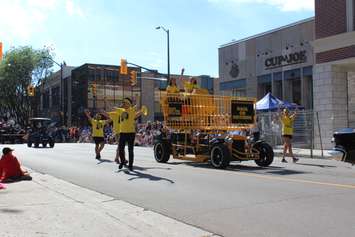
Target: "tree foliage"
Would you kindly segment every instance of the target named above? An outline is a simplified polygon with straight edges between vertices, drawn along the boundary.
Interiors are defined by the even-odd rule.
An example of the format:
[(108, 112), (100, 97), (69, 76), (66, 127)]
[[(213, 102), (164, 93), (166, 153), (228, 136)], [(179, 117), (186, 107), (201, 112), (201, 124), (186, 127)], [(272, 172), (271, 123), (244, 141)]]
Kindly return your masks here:
[(51, 72), (50, 68), (53, 66), (52, 55), (51, 49), (47, 48), (37, 50), (29, 46), (22, 47), (12, 48), (6, 52), (0, 66), (0, 113), (10, 113), (17, 121), (21, 125), (26, 125), (36, 102), (34, 97), (29, 97), (27, 94), (27, 89), (29, 85), (38, 86), (44, 78), (46, 78)]

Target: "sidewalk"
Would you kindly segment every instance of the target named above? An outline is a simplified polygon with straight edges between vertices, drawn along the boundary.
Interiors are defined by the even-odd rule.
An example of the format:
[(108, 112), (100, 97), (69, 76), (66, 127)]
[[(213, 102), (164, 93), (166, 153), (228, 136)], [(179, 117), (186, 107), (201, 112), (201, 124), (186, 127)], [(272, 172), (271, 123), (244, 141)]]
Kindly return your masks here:
[[(323, 150), (323, 158), (321, 150), (313, 150), (313, 157), (311, 157), (311, 149), (293, 148), (293, 152), (296, 157), (305, 158), (310, 158), (325, 159), (329, 159), (330, 157), (329, 153), (328, 155), (328, 150)], [(276, 146), (278, 147), (274, 147), (274, 152), (275, 156), (282, 156), (283, 152), (283, 147), (281, 146)]]
[(216, 235), (142, 208), (132, 205), (128, 203), (75, 185), (58, 179), (48, 175), (31, 172), (32, 181), (24, 181), (16, 183), (5, 184), (8, 188), (0, 190), (0, 222), (1, 236), (5, 237), (29, 237), (56, 236), (60, 237), (101, 236), (119, 236), (146, 237), (150, 236), (155, 237), (165, 236), (204, 237), (211, 237)]

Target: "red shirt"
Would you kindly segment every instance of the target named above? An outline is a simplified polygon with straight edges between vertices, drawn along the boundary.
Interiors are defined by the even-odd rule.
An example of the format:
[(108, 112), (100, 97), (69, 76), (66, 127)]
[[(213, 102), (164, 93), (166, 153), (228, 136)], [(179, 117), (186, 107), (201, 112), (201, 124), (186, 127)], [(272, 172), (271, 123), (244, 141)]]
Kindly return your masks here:
[(13, 177), (20, 176), (24, 175), (19, 162), (16, 157), (11, 154), (8, 153), (8, 154), (2, 156), (0, 160), (0, 182), (8, 178)]

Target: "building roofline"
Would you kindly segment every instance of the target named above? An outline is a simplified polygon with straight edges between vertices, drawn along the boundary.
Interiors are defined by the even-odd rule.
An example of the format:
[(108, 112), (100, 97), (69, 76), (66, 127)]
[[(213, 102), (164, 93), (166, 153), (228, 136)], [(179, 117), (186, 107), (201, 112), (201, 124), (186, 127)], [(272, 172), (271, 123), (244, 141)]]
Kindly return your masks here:
[(315, 17), (311, 17), (309, 18), (303, 19), (303, 20), (292, 23), (287, 25), (270, 30), (265, 32), (248, 37), (235, 41), (230, 42), (225, 44), (220, 45), (219, 49), (222, 48), (230, 46), (236, 44), (246, 41), (264, 36), (268, 34), (270, 34), (288, 28), (301, 24), (309, 22), (314, 21)]

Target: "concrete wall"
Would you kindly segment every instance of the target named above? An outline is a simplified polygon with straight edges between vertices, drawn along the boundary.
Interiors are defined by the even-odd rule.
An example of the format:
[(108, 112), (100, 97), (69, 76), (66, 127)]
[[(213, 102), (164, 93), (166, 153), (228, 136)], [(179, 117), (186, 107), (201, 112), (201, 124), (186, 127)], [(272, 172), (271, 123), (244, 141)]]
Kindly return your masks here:
[(320, 135), (322, 136), (323, 142), (323, 148), (328, 149), (332, 148), (331, 139), (334, 133), (337, 129), (347, 127), (348, 125), (348, 98), (347, 71), (338, 66), (328, 63), (326, 64), (319, 64), (315, 66), (313, 78), (314, 78), (314, 110), (318, 115), (321, 134), (318, 131), (318, 121), (315, 122), (315, 147), (320, 149)]
[[(248, 96), (257, 97), (258, 95), (258, 84), (257, 77), (263, 75), (311, 66), (314, 64), (314, 59), (313, 48), (311, 42), (315, 39), (314, 30), (314, 19), (310, 19), (288, 26), (244, 40), (219, 47), (219, 83), (243, 79), (246, 79), (247, 85), (246, 87)], [(288, 55), (299, 51), (306, 51), (306, 62), (280, 67), (273, 69), (267, 68), (265, 65), (265, 60), (275, 57)], [(238, 66), (239, 74), (236, 78), (231, 75), (231, 70), (235, 63)], [(222, 91), (223, 94), (230, 94), (230, 91)], [(286, 89), (285, 94), (289, 94), (287, 88)]]

